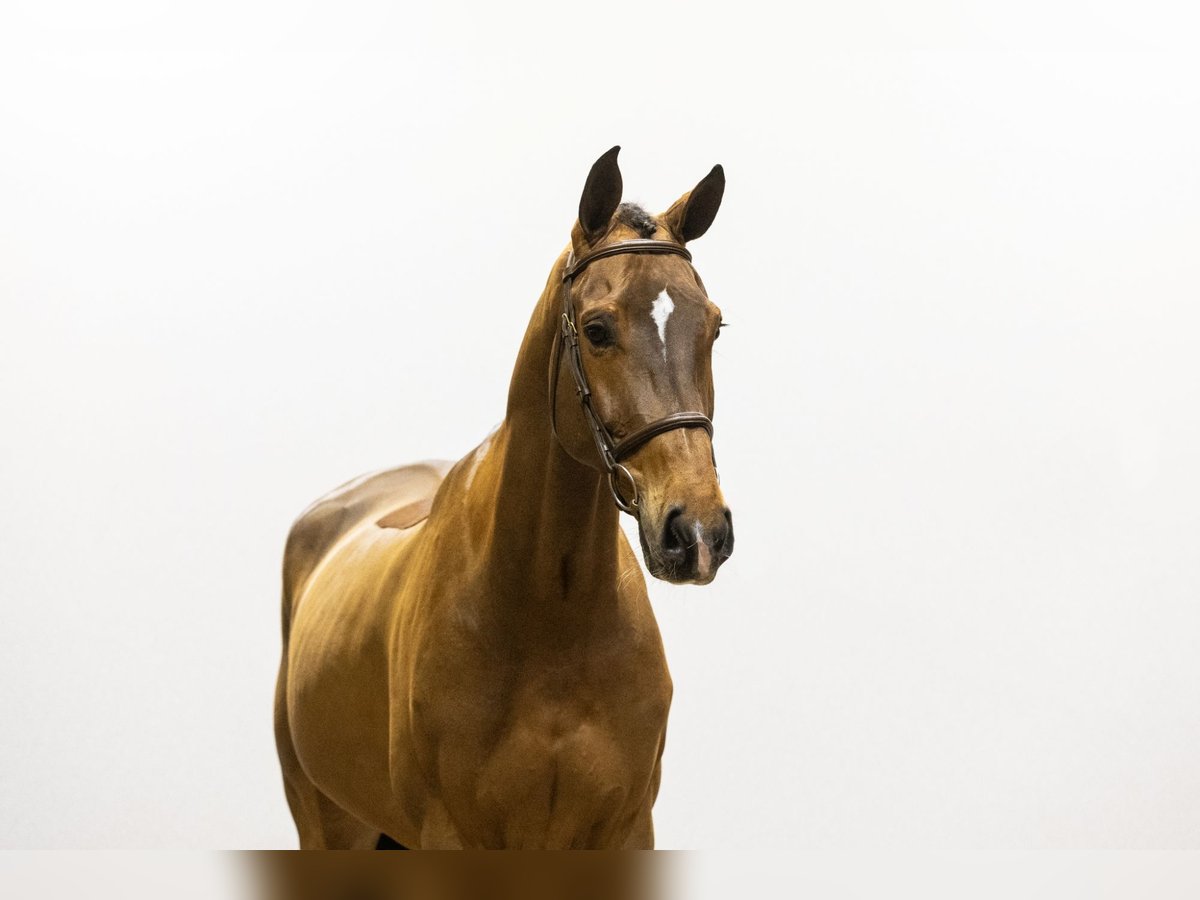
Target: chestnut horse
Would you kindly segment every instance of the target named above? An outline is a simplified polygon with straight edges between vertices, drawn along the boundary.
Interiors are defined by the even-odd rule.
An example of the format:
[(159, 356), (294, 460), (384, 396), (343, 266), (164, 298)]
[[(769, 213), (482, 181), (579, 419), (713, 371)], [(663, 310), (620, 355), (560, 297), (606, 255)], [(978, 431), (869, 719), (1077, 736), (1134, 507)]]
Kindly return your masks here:
[(394, 842), (413, 848), (650, 848), (672, 683), (639, 563), (618, 523), (619, 508), (636, 515), (645, 562), (652, 575), (675, 583), (708, 583), (733, 549), (732, 523), (718, 483), (711, 442), (711, 349), (722, 322), (683, 246), (708, 230), (720, 204), (725, 178), (719, 166), (659, 217), (622, 201), (615, 147), (595, 162), (585, 185), (569, 248), (557, 259), (531, 319), (514, 368), (505, 420), (492, 435), (458, 463), (424, 463), (360, 477), (320, 499), (301, 515), (289, 534), (284, 558), (283, 655), (276, 696), (275, 729), (287, 796), (303, 848), (372, 848)]

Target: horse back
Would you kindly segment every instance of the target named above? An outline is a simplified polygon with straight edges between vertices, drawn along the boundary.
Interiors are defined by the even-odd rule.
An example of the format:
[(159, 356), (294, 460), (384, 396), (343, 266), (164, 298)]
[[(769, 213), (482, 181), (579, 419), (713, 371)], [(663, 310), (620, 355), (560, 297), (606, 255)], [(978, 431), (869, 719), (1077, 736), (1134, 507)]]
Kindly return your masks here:
[(294, 598), (298, 597), (316, 568), (343, 539), (361, 527), (368, 526), (403, 530), (419, 524), (428, 516), (435, 495), (452, 462), (435, 460), (394, 468), (365, 475), (347, 482), (315, 501), (297, 519), (289, 531), (284, 553), (283, 576), (283, 627), (285, 640), (290, 630)]

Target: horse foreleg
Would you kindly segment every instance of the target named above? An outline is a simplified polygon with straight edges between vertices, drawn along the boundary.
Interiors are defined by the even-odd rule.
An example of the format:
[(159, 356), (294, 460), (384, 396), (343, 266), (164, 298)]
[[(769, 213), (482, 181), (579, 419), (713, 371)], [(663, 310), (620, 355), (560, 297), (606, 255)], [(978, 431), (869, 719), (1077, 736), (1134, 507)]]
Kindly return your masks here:
[(365, 824), (344, 810), (319, 790), (306, 775), (296, 754), (288, 721), (286, 698), (287, 660), (285, 653), (277, 684), (275, 707), (275, 731), (277, 747), (284, 779), (285, 793), (298, 831), (301, 849), (374, 849), (381, 836), (379, 831)]

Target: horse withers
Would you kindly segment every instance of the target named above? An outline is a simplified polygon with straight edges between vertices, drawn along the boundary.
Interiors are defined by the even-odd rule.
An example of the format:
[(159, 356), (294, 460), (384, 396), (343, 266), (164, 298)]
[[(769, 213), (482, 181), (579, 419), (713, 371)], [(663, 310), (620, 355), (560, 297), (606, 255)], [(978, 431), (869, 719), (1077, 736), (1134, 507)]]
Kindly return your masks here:
[(557, 259), (529, 324), (512, 376), (506, 419), (492, 435), (458, 463), (427, 462), (358, 478), (318, 500), (301, 515), (288, 536), (283, 572), (283, 655), (276, 696), (276, 736), (289, 804), (304, 848), (371, 848), (395, 842), (413, 848), (650, 848), (672, 684), (641, 568), (618, 523), (619, 509), (636, 516), (646, 566), (654, 576), (677, 583), (709, 583), (733, 549), (732, 522), (718, 483), (713, 454), (711, 350), (722, 323), (684, 246), (707, 231), (720, 205), (725, 179), (719, 166), (660, 216), (621, 202), (622, 184), (615, 147), (596, 161), (585, 184), (569, 247)]

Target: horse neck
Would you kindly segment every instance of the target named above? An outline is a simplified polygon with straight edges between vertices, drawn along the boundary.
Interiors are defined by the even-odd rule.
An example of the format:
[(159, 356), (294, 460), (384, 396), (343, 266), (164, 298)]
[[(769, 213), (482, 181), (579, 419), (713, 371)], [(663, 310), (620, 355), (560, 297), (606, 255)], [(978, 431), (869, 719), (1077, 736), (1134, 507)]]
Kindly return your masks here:
[(598, 601), (615, 596), (618, 561), (618, 514), (599, 469), (580, 463), (566, 453), (551, 429), (548, 378), (550, 360), (559, 331), (561, 277), (566, 254), (556, 262), (529, 325), (515, 366), (511, 382), (491, 534), (493, 570), (508, 583), (498, 586), (527, 602), (559, 603), (568, 599), (567, 608), (594, 608)]

